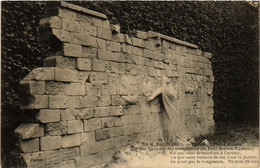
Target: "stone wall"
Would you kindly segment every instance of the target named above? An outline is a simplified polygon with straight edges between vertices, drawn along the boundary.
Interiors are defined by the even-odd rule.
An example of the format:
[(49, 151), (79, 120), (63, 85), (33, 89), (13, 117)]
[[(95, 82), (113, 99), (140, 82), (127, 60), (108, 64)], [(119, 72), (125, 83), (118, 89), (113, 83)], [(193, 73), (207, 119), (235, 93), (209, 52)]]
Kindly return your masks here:
[[(145, 97), (161, 86), (161, 77), (167, 76), (175, 86), (179, 95), (178, 108), (182, 120), (190, 131), (190, 136), (193, 137), (214, 132), (213, 108), (212, 93), (214, 79), (211, 68), (210, 53), (200, 51), (196, 45), (182, 41), (154, 32), (135, 31), (135, 35), (130, 37), (126, 34), (121, 34), (119, 26), (110, 24), (106, 16), (100, 13), (63, 2), (50, 2), (46, 11), (46, 17), (40, 21), (39, 40), (50, 44), (50, 54), (44, 61), (44, 67), (34, 69), (20, 82), (21, 100), (21, 108), (36, 115), (31, 121), (18, 127), (15, 132), (18, 138), (17, 149), (13, 153), (15, 167), (29, 167), (33, 168), (42, 167), (88, 167), (109, 162), (114, 152), (125, 146), (142, 141), (156, 141), (164, 138), (162, 126), (163, 118), (163, 110), (160, 96), (150, 103), (145, 102)], [(133, 101), (126, 101), (123, 96), (126, 96)]]

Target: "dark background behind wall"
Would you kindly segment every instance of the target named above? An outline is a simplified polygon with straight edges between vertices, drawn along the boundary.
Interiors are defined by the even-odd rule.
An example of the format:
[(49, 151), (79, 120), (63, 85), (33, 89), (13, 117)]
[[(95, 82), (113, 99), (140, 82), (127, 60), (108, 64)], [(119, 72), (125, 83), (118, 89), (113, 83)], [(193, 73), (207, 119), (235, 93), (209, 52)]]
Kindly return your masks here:
[[(151, 30), (189, 42), (196, 44), (204, 51), (213, 52), (212, 65), (213, 71), (215, 78), (213, 94), (214, 94), (215, 110), (214, 119), (218, 122), (222, 121), (243, 122), (258, 126), (258, 88), (259, 84), (258, 63), (259, 59), (258, 42), (259, 31), (258, 20), (258, 9), (246, 2), (70, 2), (103, 13), (110, 19), (111, 23), (121, 25), (121, 32), (130, 34), (134, 29), (146, 31)], [(12, 149), (14, 141), (13, 132), (15, 128), (28, 119), (28, 114), (23, 113), (19, 108), (19, 100), (17, 92), (17, 86), (20, 80), (24, 78), (33, 68), (42, 66), (43, 60), (46, 56), (49, 48), (37, 41), (39, 20), (44, 17), (44, 13), (46, 2), (2, 2), (2, 9), (1, 13), (2, 25), (2, 75), (2, 150), (2, 162), (6, 160), (7, 155)]]

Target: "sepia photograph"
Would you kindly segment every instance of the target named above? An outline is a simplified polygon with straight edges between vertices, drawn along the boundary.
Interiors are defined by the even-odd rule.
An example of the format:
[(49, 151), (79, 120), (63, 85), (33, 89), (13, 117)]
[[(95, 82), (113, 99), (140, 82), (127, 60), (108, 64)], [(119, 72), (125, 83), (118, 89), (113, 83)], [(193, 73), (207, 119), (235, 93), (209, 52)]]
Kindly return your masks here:
[(1, 8), (1, 168), (224, 168), (259, 168), (259, 1), (116, 1), (1, 1)]

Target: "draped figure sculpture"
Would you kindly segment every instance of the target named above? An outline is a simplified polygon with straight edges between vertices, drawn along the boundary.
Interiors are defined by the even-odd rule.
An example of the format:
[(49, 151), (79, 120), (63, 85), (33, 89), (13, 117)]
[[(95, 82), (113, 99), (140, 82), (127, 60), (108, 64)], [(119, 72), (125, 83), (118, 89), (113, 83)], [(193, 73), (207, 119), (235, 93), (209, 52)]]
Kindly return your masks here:
[(165, 137), (164, 135), (164, 137), (168, 143), (178, 143), (179, 145), (186, 146), (191, 146), (191, 143), (188, 141), (190, 137), (189, 138), (189, 133), (187, 129), (185, 129), (185, 125), (183, 119), (182, 121), (181, 116), (178, 109), (178, 101), (177, 103), (178, 98), (178, 94), (177, 92), (170, 81), (168, 77), (162, 77), (162, 87), (159, 88), (152, 93), (153, 94), (146, 98), (148, 102), (151, 101), (157, 96), (161, 94), (162, 96), (163, 105), (164, 109), (163, 113), (164, 117), (163, 123), (164, 131), (168, 135)]

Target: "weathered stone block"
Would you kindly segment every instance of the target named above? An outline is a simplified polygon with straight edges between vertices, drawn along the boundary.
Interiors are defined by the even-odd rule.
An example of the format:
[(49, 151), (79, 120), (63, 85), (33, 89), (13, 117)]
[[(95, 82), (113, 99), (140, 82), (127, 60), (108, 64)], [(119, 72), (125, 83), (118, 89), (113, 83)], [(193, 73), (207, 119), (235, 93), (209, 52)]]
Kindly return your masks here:
[(144, 48), (144, 40), (138, 38), (132, 37), (131, 39), (134, 46), (135, 46), (139, 47)]
[(128, 145), (128, 137), (126, 136), (118, 136), (120, 137), (116, 137), (114, 138), (115, 146), (116, 147), (122, 147)]
[(80, 70), (92, 70), (92, 60), (91, 59), (79, 58), (77, 60), (77, 68)]
[(71, 111), (73, 110), (67, 109), (65, 110), (61, 110), (61, 119), (62, 121), (73, 120), (75, 119), (75, 117)]
[(107, 84), (107, 77), (106, 73), (98, 72), (94, 72), (90, 73), (89, 77), (89, 81), (94, 85), (98, 85)]
[(114, 123), (114, 117), (105, 117), (101, 119), (102, 124), (102, 128), (105, 128), (114, 127), (115, 123), (114, 125), (115, 121)]
[(15, 133), (17, 137), (18, 136), (21, 139), (28, 139), (33, 138), (40, 137), (44, 136), (44, 127), (41, 125), (39, 124), (30, 123), (26, 124), (23, 124), (19, 126), (19, 127), (15, 129)]
[(37, 113), (36, 118), (36, 120), (42, 123), (45, 123), (56, 122), (60, 121), (60, 109), (41, 109), (39, 113)]
[(140, 38), (141, 39), (147, 39), (148, 37), (147, 36), (147, 32), (142, 31), (138, 30), (136, 32), (136, 37)]
[(97, 45), (99, 49), (101, 49), (106, 50), (106, 41), (102, 39), (97, 38)]
[(121, 117), (116, 117), (115, 120), (115, 127), (119, 127), (123, 126), (123, 121)]
[(92, 19), (91, 17), (93, 25), (99, 27), (103, 27), (103, 20), (99, 18), (92, 17)]
[(102, 126), (101, 122), (101, 118), (91, 118), (93, 119), (85, 120), (84, 121), (84, 131), (87, 132), (85, 131), (90, 131), (94, 130), (101, 129), (101, 124)]
[(113, 60), (113, 53), (111, 51), (99, 50), (98, 51), (98, 59), (105, 60)]
[(118, 52), (120, 52), (121, 48), (120, 43), (111, 41), (107, 41), (106, 45), (107, 43), (106, 49), (107, 47), (107, 50)]
[(64, 135), (68, 133), (68, 129), (67, 125), (68, 125), (66, 121), (61, 121), (63, 122), (51, 123), (46, 124), (46, 134), (51, 136), (60, 135)]
[(79, 133), (77, 134), (67, 135), (62, 137), (62, 148), (64, 148), (76, 146), (80, 146), (81, 144), (81, 134)]
[(15, 161), (19, 163), (24, 163), (20, 166), (22, 167), (33, 168), (39, 168), (44, 167), (45, 163), (44, 156), (44, 152), (33, 152), (35, 153), (22, 154), (18, 154), (14, 157), (16, 158)]
[(82, 108), (84, 103), (84, 98), (81, 96), (69, 96), (68, 95), (66, 104), (68, 108)]
[(75, 58), (66, 57), (58, 56), (51, 56), (53, 57), (49, 57), (44, 60), (44, 66), (47, 67), (55, 67), (62, 68), (71, 69), (75, 69), (76, 62)]
[(98, 100), (97, 96), (92, 97), (94, 96), (84, 96), (83, 99), (83, 103), (82, 107), (96, 107), (98, 102)]
[(54, 68), (46, 67), (42, 68), (37, 68), (33, 69), (23, 80), (25, 81), (36, 80), (40, 81), (38, 80), (54, 80)]
[(208, 58), (212, 58), (212, 53), (204, 52), (205, 57)]
[(125, 104), (125, 102), (122, 98), (121, 96), (117, 95), (112, 95), (111, 98), (112, 103), (113, 107), (115, 105), (121, 105)]
[(132, 45), (132, 41), (131, 40), (127, 34), (124, 34), (124, 39), (125, 43)]
[(66, 31), (75, 32), (80, 32), (80, 23), (77, 21), (67, 19), (63, 18), (62, 19), (62, 29)]
[(61, 162), (62, 160), (63, 162), (63, 154), (62, 150), (51, 150), (49, 151), (45, 151), (45, 162), (47, 165)]
[(212, 70), (204, 70), (204, 75), (208, 76), (212, 76), (213, 74)]
[(143, 56), (143, 49), (138, 47), (133, 47), (132, 50), (132, 52), (134, 55)]
[(61, 23), (61, 18), (56, 16), (54, 16), (52, 17), (44, 18), (40, 20), (39, 25), (40, 28), (50, 28), (61, 29), (62, 21)]
[(77, 71), (73, 70), (65, 69), (55, 68), (55, 80), (57, 81), (70, 82), (74, 82), (78, 81), (79, 76), (78, 75)]
[(83, 122), (80, 120), (70, 120), (72, 121), (68, 121), (68, 133), (71, 134), (76, 133), (83, 132)]
[(121, 44), (121, 51), (124, 53), (132, 54), (133, 53), (132, 49), (133, 51), (133, 46), (132, 45), (124, 44), (125, 43)]
[(65, 161), (54, 165), (54, 168), (76, 168), (76, 165), (74, 160), (68, 160), (70, 161)]
[(50, 95), (49, 98), (49, 108), (66, 108), (66, 96), (62, 95)]
[(110, 22), (107, 20), (102, 20), (102, 27), (106, 29), (110, 29)]
[(93, 26), (86, 22), (80, 22), (80, 27), (81, 31), (85, 32), (89, 35), (93, 36), (97, 36), (97, 27)]
[(88, 132), (84, 132), (80, 135), (82, 135), (82, 144), (84, 142), (91, 143), (95, 141), (95, 132), (93, 131), (86, 131)]
[(83, 82), (79, 82), (77, 83), (71, 83), (65, 86), (65, 95), (85, 95), (85, 86)]
[(57, 8), (50, 8), (45, 12), (46, 16), (61, 16), (59, 17), (64, 18), (72, 20), (77, 20), (77, 13), (75, 13), (75, 12), (68, 9), (63, 8), (59, 8), (55, 7)]
[(65, 85), (66, 85), (65, 83), (57, 82), (46, 82), (46, 94), (51, 95), (60, 95), (64, 94)]
[(100, 38), (107, 40), (112, 40), (112, 34), (111, 30), (106, 29), (99, 27), (97, 29), (97, 34), (99, 35), (96, 35)]
[(95, 136), (93, 139), (93, 140), (82, 143), (82, 145), (80, 147), (80, 152), (81, 156), (87, 156), (87, 155), (96, 153), (100, 152), (102, 147), (100, 142), (96, 142), (95, 140)]
[(82, 46), (80, 45), (71, 44), (67, 43), (64, 43), (63, 46), (63, 53), (65, 56), (78, 57), (82, 57)]
[(19, 151), (23, 152), (24, 153), (36, 152), (39, 151), (39, 138), (35, 138), (33, 139), (23, 140), (19, 140), (18, 144), (19, 146)]
[(61, 148), (61, 136), (47, 136), (45, 137), (41, 137), (40, 140), (40, 144), (41, 150), (46, 150), (57, 149)]
[(111, 105), (111, 98), (108, 94), (107, 96), (100, 96), (97, 103), (99, 104), (96, 106), (102, 107)]
[(104, 71), (102, 72), (106, 71), (106, 61), (102, 60), (94, 59), (93, 62), (93, 71)]
[(72, 110), (74, 111), (73, 114), (73, 115), (77, 116), (77, 119), (87, 119), (95, 117), (94, 116), (93, 108), (82, 108), (84, 109), (80, 109), (79, 108), (78, 113), (74, 114), (76, 113), (74, 112), (78, 110)]
[(66, 42), (67, 42), (78, 45), (84, 45), (89, 46), (91, 45), (91, 41), (93, 38), (93, 37), (88, 35), (84, 33), (67, 33), (69, 34), (62, 33), (64, 34), (63, 37), (63, 41)]
[(119, 42), (120, 43), (124, 43), (124, 35), (119, 33), (120, 34), (113, 34), (112, 37), (112, 41)]
[(123, 134), (123, 128), (121, 127), (112, 127), (114, 128), (109, 128), (110, 136), (111, 137), (116, 137), (124, 135)]
[(157, 49), (156, 44), (152, 41), (145, 41), (145, 43), (144, 47), (149, 50), (154, 51)]
[(110, 112), (109, 115), (112, 116), (119, 116), (123, 115), (123, 107), (121, 106), (113, 106), (110, 108)]
[(94, 109), (94, 117), (105, 117), (109, 116), (110, 112), (110, 109), (112, 108), (108, 107), (97, 107), (95, 108)]
[(114, 140), (112, 139), (105, 139), (107, 140), (100, 141), (100, 142), (102, 146), (102, 151), (106, 151), (107, 150), (115, 148), (114, 147)]
[(83, 49), (83, 53), (82, 53), (84, 58), (92, 59), (97, 58), (97, 49), (95, 48), (89, 47), (85, 47), (84, 45)]
[(110, 134), (108, 129), (99, 129), (101, 130), (96, 130), (95, 133), (96, 137), (95, 135), (96, 138), (96, 141), (99, 141), (104, 140), (110, 138)]
[(74, 158), (78, 156), (79, 156), (79, 147), (71, 147), (73, 148), (69, 148), (63, 149), (63, 152), (64, 160), (69, 160)]

